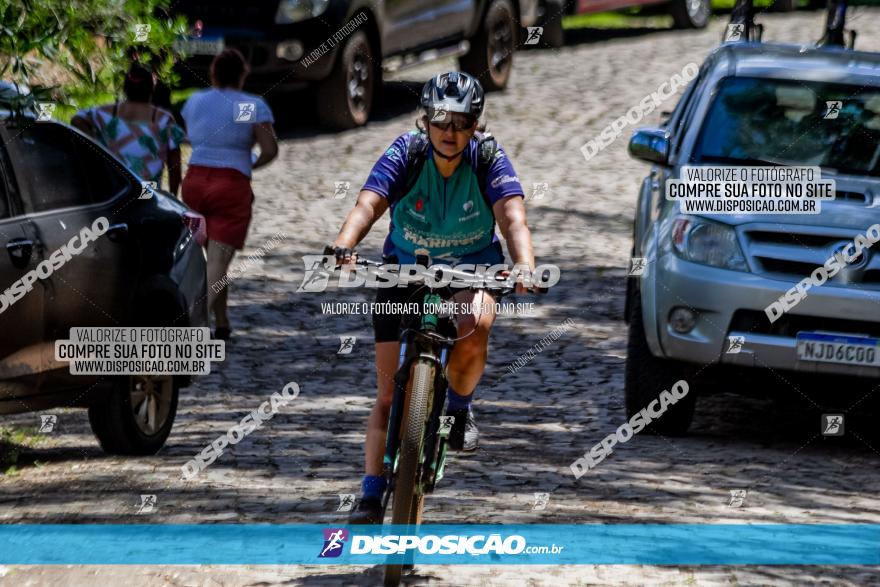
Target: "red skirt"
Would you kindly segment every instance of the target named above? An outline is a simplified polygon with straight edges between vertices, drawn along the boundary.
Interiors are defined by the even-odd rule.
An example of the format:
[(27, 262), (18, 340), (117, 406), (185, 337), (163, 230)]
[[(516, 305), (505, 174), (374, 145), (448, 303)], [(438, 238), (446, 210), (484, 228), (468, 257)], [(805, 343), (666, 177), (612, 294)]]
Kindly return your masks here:
[(237, 170), (229, 168), (215, 168), (196, 165), (190, 165), (181, 186), (183, 201), (191, 208), (206, 217), (207, 233), (208, 239), (224, 243), (238, 250), (243, 249), (252, 215), (252, 205), (254, 198), (249, 178)]

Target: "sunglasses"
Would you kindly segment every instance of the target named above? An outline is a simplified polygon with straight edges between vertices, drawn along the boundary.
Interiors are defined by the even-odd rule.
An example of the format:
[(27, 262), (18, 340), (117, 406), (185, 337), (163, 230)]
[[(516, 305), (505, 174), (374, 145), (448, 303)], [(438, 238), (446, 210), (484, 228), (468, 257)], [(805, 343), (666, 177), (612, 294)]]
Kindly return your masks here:
[(444, 132), (451, 126), (455, 131), (460, 132), (471, 130), (477, 123), (477, 119), (471, 116), (457, 113), (447, 113), (442, 122), (430, 120), (429, 124), (442, 132)]

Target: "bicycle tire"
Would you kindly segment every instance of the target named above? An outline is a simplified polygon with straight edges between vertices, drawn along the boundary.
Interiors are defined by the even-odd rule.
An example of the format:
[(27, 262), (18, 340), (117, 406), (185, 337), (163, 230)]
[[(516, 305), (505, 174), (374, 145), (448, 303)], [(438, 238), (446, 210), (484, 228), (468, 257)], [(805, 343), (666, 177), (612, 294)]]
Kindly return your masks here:
[[(433, 362), (425, 359), (419, 359), (414, 364), (407, 399), (407, 408), (404, 413), (404, 420), (401, 427), (402, 435), (398, 460), (398, 469), (395, 478), (393, 499), (392, 524), (410, 526), (417, 525), (420, 521), (424, 496), (416, 494), (416, 482), (422, 454), (426, 421), (431, 407), (436, 368)], [(399, 583), (405, 565), (386, 565), (385, 582), (386, 587), (396, 587)]]

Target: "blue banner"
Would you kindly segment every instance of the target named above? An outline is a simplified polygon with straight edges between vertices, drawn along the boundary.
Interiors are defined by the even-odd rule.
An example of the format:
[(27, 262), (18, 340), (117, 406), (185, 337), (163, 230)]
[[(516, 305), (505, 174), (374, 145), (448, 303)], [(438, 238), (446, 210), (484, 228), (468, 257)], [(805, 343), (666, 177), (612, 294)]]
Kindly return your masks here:
[(669, 565), (880, 565), (880, 525), (854, 524), (833, 525), (743, 524), (703, 525), (663, 524), (563, 525), (424, 525), (416, 529), (398, 526), (260, 525), (23, 525), (0, 525), (0, 564), (273, 564), (296, 565), (312, 564), (367, 565), (409, 562), (416, 564), (628, 564)]

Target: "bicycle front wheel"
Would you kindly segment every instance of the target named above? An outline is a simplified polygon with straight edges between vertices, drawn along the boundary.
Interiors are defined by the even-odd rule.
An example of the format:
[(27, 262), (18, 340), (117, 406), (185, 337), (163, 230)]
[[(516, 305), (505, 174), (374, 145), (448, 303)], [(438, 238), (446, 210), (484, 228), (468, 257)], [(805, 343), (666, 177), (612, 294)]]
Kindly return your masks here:
[[(394, 486), (393, 501), (392, 524), (398, 525), (417, 526), (420, 522), (422, 507), (424, 496), (418, 485), (418, 473), (422, 456), (426, 423), (431, 410), (433, 397), (436, 365), (427, 359), (419, 359), (414, 363), (406, 396), (406, 401), (401, 431), (401, 440)], [(386, 568), (385, 585), (398, 585), (404, 565), (388, 565)]]

